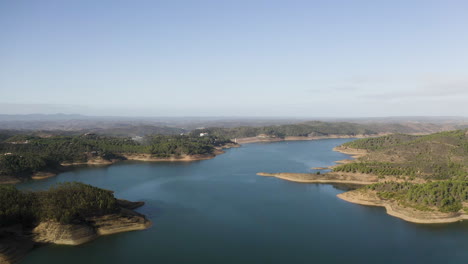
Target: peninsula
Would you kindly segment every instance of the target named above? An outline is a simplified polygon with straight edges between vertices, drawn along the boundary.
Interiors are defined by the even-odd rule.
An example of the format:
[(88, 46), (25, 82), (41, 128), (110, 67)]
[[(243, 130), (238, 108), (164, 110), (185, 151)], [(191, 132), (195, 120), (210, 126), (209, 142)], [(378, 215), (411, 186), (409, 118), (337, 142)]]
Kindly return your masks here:
[(261, 176), (271, 176), (286, 180), (307, 183), (343, 183), (364, 185), (364, 187), (337, 195), (341, 199), (358, 204), (385, 207), (389, 214), (414, 223), (446, 223), (468, 219), (468, 130), (457, 130), (421, 136), (396, 134), (358, 140), (346, 143), (336, 148), (337, 151), (352, 155), (356, 160), (347, 160), (329, 168), (332, 171), (325, 173), (257, 173)]
[(112, 191), (105, 190), (81, 183), (73, 182), (59, 184), (46, 191), (34, 192), (21, 191), (10, 185), (0, 185), (0, 244), (0, 263), (8, 264), (17, 262), (35, 247), (49, 244), (72, 245), (79, 245), (93, 240), (102, 235), (106, 235), (129, 231), (142, 230), (151, 226), (151, 222), (143, 215), (132, 210), (145, 204), (141, 202), (132, 202), (115, 198)]
[(202, 136), (174, 135), (154, 135), (136, 139), (128, 138), (101, 136), (90, 133), (77, 136), (59, 136), (42, 137), (30, 135), (14, 135), (0, 142), (0, 183), (7, 184), (17, 183), (29, 179), (42, 179), (54, 176), (58, 173), (69, 169), (76, 165), (108, 165), (121, 161), (128, 160), (157, 162), (159, 161), (172, 162), (181, 161), (179, 162), (210, 159), (222, 153), (224, 148), (238, 147), (238, 145), (225, 138), (206, 135)]

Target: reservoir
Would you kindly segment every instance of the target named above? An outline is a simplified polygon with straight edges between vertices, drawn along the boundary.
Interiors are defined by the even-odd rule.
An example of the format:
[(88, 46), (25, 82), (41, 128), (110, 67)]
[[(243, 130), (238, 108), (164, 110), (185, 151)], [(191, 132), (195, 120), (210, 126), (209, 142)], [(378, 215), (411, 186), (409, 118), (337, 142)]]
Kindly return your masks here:
[(90, 243), (79, 246), (47, 246), (32, 251), (20, 264), (66, 264), (182, 263), (218, 264), (223, 263), (400, 263), (468, 263), (468, 222), (436, 225), (425, 225), (415, 224), (387, 215), (384, 208), (356, 205), (341, 200), (335, 196), (346, 189), (325, 184), (309, 184), (290, 182), (271, 177), (256, 176), (256, 172), (312, 172), (311, 168), (334, 165), (334, 161), (349, 158), (344, 154), (335, 152), (331, 149), (351, 139), (328, 139), (327, 140), (245, 144), (239, 148), (230, 149), (213, 159), (193, 162), (164, 163), (124, 162), (105, 167), (87, 167), (64, 173), (52, 178), (39, 181), (32, 181), (19, 185), (20, 189), (35, 190), (46, 189), (57, 182), (78, 181), (115, 191), (115, 197), (135, 201), (144, 201), (146, 205), (136, 210), (148, 217), (154, 223), (150, 229), (101, 237)]

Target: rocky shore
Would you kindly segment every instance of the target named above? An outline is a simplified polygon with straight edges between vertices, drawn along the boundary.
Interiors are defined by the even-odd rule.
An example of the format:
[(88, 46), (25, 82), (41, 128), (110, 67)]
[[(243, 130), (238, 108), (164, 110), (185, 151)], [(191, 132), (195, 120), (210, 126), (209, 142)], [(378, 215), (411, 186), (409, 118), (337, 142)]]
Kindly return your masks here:
[(143, 215), (132, 210), (143, 205), (143, 202), (133, 202), (122, 200), (117, 200), (121, 210), (117, 213), (100, 216), (88, 217), (83, 223), (69, 224), (64, 224), (53, 221), (40, 222), (35, 227), (26, 228), (19, 225), (0, 229), (0, 263), (5, 264), (11, 264), (17, 262), (35, 247), (51, 244), (68, 245), (78, 245), (89, 242), (103, 235), (107, 235), (124, 232), (147, 229), (153, 224)]
[[(451, 223), (464, 220), (468, 220), (468, 215), (462, 210), (452, 213), (446, 213), (438, 211), (436, 207), (432, 210), (424, 211), (403, 205), (394, 200), (386, 200), (378, 197), (375, 191), (364, 189), (359, 189), (346, 192), (337, 195), (339, 198), (352, 203), (369, 206), (380, 206), (385, 208), (388, 214), (402, 219), (409, 222), (424, 224)], [(382, 182), (398, 182), (425, 183), (426, 181), (420, 178), (415, 178), (411, 180), (405, 179), (399, 177), (387, 176), (383, 178), (376, 175), (371, 174), (344, 172), (331, 172), (321, 174), (313, 173), (270, 173), (260, 172), (256, 175), (263, 176), (268, 176), (290, 181), (304, 183), (350, 184), (361, 185), (367, 185)], [(348, 159), (340, 161), (336, 161), (336, 163), (349, 163), (368, 154), (366, 150), (347, 148), (339, 146), (332, 150), (351, 155), (353, 159)], [(331, 169), (336, 165), (327, 168)], [(466, 208), (468, 205), (464, 205)]]
[[(212, 154), (185, 155), (168, 157), (162, 158), (154, 156), (150, 154), (138, 154), (120, 153), (120, 158), (107, 160), (100, 157), (93, 158), (86, 161), (85, 162), (61, 163), (59, 168), (50, 169), (47, 171), (43, 171), (37, 172), (31, 175), (22, 175), (22, 178), (27, 178), (29, 177), (33, 180), (41, 180), (53, 177), (62, 172), (73, 170), (77, 166), (106, 166), (127, 160), (132, 161), (155, 162), (187, 162), (205, 160), (213, 159), (218, 155), (225, 153), (223, 149), (235, 148), (241, 146), (232, 142), (221, 147), (216, 147)], [(2, 175), (0, 178), (0, 184), (16, 184), (22, 181), (19, 177)]]
[(452, 223), (464, 220), (468, 220), (468, 215), (461, 210), (453, 213), (445, 213), (434, 210), (432, 211), (424, 211), (415, 209), (410, 207), (406, 207), (393, 200), (385, 200), (379, 197), (378, 196), (375, 191), (359, 189), (339, 194), (336, 196), (341, 199), (352, 203), (369, 206), (377, 206), (384, 207), (389, 215), (400, 218), (406, 221), (415, 223), (424, 224)]

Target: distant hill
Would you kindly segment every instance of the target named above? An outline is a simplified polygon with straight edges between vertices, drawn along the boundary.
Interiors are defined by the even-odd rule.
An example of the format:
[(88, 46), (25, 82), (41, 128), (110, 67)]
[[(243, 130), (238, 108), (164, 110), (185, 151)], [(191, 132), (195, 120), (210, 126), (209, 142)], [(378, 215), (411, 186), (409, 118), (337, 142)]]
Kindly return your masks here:
[(41, 121), (61, 120), (82, 119), (88, 118), (87, 117), (87, 116), (76, 114), (62, 114), (58, 113), (60, 114), (36, 114), (16, 115), (12, 115), (0, 114), (0, 121), (36, 121), (43, 120)]
[(432, 133), (454, 128), (450, 126), (427, 123), (371, 123), (361, 124), (346, 122), (332, 122), (310, 121), (297, 124), (290, 124), (269, 126), (257, 127), (244, 126), (232, 128), (212, 127), (192, 131), (193, 134), (206, 133), (218, 136), (222, 136), (232, 138), (237, 138), (254, 137), (260, 134), (264, 134), (269, 136), (284, 137), (310, 137), (334, 135), (375, 135), (383, 133)]
[[(264, 126), (283, 124), (290, 124), (304, 121), (303, 119), (287, 118), (246, 118), (224, 117), (130, 117), (69, 115), (65, 114), (46, 115), (42, 114), (20, 115), (0, 115), (0, 128), (4, 130), (20, 130), (39, 131), (79, 131), (79, 133), (93, 132), (103, 134), (113, 135), (113, 132), (121, 133), (118, 135), (132, 136), (134, 135), (143, 136), (147, 134), (178, 134), (198, 128), (203, 127), (213, 127)], [(173, 131), (169, 130), (173, 128)]]
[(293, 136), (306, 136), (312, 133), (319, 135), (326, 135), (332, 133), (344, 135), (366, 133), (374, 134), (383, 133), (427, 133), (468, 128), (468, 118), (460, 117), (410, 117), (354, 118), (312, 118), (258, 117), (254, 118), (248, 117), (129, 117), (107, 116), (89, 116), (74, 114), (46, 114), (8, 115), (0, 114), (0, 129), (7, 130), (15, 130), (42, 131), (57, 133), (61, 131), (66, 134), (78, 134), (90, 132), (103, 135), (120, 136), (143, 136), (151, 134), (166, 134), (175, 135), (188, 132), (200, 128), (205, 131), (207, 127), (215, 133), (237, 137), (250, 137), (262, 134)]

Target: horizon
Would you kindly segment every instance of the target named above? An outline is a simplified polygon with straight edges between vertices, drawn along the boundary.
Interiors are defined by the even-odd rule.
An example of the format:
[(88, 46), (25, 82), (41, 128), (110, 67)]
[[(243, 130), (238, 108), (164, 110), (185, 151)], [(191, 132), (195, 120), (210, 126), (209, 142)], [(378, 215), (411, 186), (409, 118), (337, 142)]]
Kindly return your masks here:
[(169, 115), (165, 116), (161, 115), (160, 116), (154, 115), (143, 116), (133, 115), (93, 115), (74, 113), (64, 113), (60, 112), (52, 113), (45, 113), (31, 112), (33, 113), (13, 114), (8, 114), (0, 113), (0, 116), (69, 116), (92, 117), (109, 117), (142, 118), (231, 118), (262, 119), (260, 118), (271, 119), (275, 118), (282, 119), (306, 119), (310, 118), (327, 119), (363, 119), (386, 118), (468, 118), (468, 116), (458, 115), (413, 115), (391, 116), (358, 116), (354, 117), (348, 116), (329, 116), (331, 117), (323, 116), (254, 116), (232, 115), (185, 115), (173, 116)]
[(60, 113), (96, 116), (214, 116), (288, 117), (357, 118), (399, 116), (468, 116), (468, 78), (465, 71), (468, 67), (468, 36), (465, 32), (467, 3), (463, 1), (393, 1), (388, 3), (368, 1), (291, 1), (287, 3), (256, 1), (222, 2), (209, 0), (200, 2), (144, 1), (133, 3), (109, 1), (82, 1), (74, 3), (52, 0), (37, 2), (0, 2), (0, 25), (4, 30), (0, 47), (0, 114), (49, 114)]

